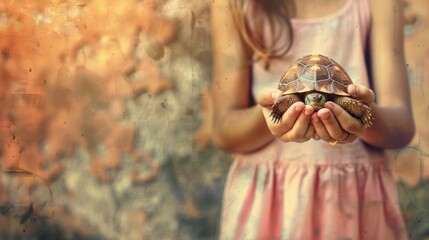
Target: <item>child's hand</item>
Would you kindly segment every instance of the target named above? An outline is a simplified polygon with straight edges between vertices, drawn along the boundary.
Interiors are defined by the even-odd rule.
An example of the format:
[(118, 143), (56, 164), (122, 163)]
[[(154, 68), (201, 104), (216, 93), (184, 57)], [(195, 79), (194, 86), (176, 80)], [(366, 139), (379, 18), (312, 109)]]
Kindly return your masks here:
[(274, 123), (270, 117), (271, 111), (271, 107), (274, 103), (282, 94), (280, 90), (273, 88), (265, 88), (259, 92), (256, 98), (257, 103), (261, 106), (267, 125), (271, 133), (276, 137), (285, 142), (303, 142), (307, 141), (313, 137), (315, 133), (315, 130), (310, 121), (314, 110), (312, 106), (305, 106), (305, 104), (301, 102), (294, 103), (284, 114), (279, 123)]
[[(349, 143), (353, 141), (365, 131), (366, 127), (357, 119), (353, 117), (341, 107), (332, 102), (327, 102), (324, 107), (316, 113), (313, 113), (311, 117), (313, 126), (314, 126), (316, 133), (313, 137), (316, 139), (321, 139), (333, 144), (340, 143)], [(352, 84), (348, 88), (348, 92), (352, 97), (361, 101), (369, 106), (371, 106), (375, 99), (374, 92), (365, 86)]]

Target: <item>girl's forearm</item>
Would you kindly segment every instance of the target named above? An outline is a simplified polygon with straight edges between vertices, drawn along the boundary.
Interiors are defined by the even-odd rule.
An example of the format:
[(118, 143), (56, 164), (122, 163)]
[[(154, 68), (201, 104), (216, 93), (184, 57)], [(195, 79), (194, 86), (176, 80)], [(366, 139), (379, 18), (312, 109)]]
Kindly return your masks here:
[(387, 148), (387, 149), (403, 147), (409, 143), (414, 135), (415, 129), (411, 111), (409, 109), (398, 107), (383, 107), (373, 104), (372, 107), (374, 119), (373, 125), (364, 132), (360, 137), (367, 143), (372, 146), (379, 148)]
[(226, 151), (234, 153), (241, 152), (241, 153), (254, 151), (266, 145), (275, 139), (269, 131), (266, 124), (265, 119), (262, 113), (262, 110), (259, 104), (251, 107), (243, 109), (235, 109), (227, 112), (216, 120), (214, 132), (214, 140), (215, 144)]

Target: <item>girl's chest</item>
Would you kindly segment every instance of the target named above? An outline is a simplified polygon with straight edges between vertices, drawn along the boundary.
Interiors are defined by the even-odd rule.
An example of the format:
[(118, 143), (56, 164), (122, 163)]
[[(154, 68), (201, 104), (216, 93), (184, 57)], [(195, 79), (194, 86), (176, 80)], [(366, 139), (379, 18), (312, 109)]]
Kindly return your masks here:
[(349, 0), (293, 0), (289, 3), (292, 5), (293, 12), (291, 17), (297, 19), (306, 19), (317, 18), (331, 15), (337, 12), (345, 6)]

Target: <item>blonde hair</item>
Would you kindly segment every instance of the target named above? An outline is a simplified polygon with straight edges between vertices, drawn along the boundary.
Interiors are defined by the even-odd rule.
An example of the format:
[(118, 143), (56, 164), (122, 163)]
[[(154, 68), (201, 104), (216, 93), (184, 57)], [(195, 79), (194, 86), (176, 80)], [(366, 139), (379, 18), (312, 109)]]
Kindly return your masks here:
[[(230, 9), (235, 23), (244, 43), (249, 47), (254, 57), (253, 61), (263, 61), (265, 65), (265, 68), (269, 68), (269, 64), (270, 60), (284, 58), (286, 53), (289, 51), (292, 45), (293, 37), (293, 31), (291, 25), (290, 19), (288, 16), (292, 11), (292, 5), (285, 4), (285, 0), (230, 0)], [(267, 42), (264, 37), (264, 25), (268, 20), (268, 30), (270, 42)], [(277, 42), (286, 33), (288, 41), (284, 41), (284, 43), (279, 45)], [(250, 15), (252, 18), (248, 19)]]

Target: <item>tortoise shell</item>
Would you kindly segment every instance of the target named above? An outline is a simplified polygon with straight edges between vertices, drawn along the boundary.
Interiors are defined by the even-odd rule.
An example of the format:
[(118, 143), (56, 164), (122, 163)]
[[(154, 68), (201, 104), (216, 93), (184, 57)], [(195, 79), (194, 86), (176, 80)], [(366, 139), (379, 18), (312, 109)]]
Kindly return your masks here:
[(316, 91), (342, 96), (350, 96), (347, 92), (347, 86), (353, 83), (350, 77), (344, 69), (336, 62), (330, 58), (319, 54), (311, 54), (300, 58), (292, 65), (288, 69), (279, 82), (279, 89), (285, 94), (310, 92), (311, 91)]

